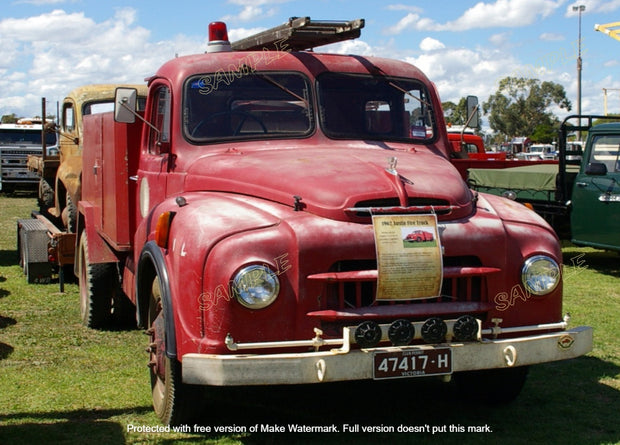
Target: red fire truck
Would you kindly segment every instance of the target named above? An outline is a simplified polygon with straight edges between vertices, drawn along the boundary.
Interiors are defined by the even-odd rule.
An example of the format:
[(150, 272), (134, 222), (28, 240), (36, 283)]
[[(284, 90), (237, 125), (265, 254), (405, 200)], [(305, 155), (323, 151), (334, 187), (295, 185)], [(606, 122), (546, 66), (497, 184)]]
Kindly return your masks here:
[(416, 242), (433, 241), (434, 239), (434, 235), (429, 232), (422, 230), (415, 230), (407, 235), (405, 239), (405, 241), (412, 242)]
[[(577, 357), (591, 350), (592, 330), (588, 327), (571, 327), (562, 312), (561, 251), (555, 233), (538, 215), (517, 203), (470, 190), (449, 159), (450, 148), (440, 100), (434, 86), (417, 67), (397, 60), (305, 51), (319, 45), (359, 36), (364, 21), (326, 22), (297, 17), (281, 26), (230, 45), (224, 23), (212, 23), (207, 53), (176, 58), (163, 65), (150, 80), (145, 112), (135, 112), (136, 90), (118, 88), (115, 112), (84, 117), (83, 195), (78, 207), (76, 272), (79, 278), (83, 321), (89, 327), (104, 327), (129, 301), (135, 305), (138, 324), (148, 332), (148, 356), (154, 407), (162, 423), (187, 423), (198, 400), (213, 386), (304, 384), (353, 380), (443, 376), (492, 401), (509, 401), (520, 393), (529, 365)], [(406, 249), (402, 238), (413, 226), (434, 233), (437, 243)]]

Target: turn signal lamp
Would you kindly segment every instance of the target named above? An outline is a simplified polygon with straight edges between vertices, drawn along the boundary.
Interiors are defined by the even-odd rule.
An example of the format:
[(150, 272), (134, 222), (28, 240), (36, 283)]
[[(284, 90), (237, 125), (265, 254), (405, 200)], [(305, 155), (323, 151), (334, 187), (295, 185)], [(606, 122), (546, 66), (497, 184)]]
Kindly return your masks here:
[(167, 248), (168, 245), (171, 223), (175, 213), (168, 211), (159, 215), (156, 226), (155, 231), (155, 241), (158, 246), (162, 248)]
[(232, 49), (228, 37), (227, 28), (225, 22), (213, 22), (209, 24), (208, 33), (209, 31), (209, 41), (206, 53), (219, 52), (232, 51)]

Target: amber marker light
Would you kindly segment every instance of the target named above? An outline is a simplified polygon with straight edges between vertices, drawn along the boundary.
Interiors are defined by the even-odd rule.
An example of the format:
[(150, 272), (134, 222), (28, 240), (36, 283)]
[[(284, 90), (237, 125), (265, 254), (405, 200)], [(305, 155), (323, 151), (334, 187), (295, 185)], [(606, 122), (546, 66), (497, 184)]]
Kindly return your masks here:
[(169, 239), (170, 228), (175, 212), (168, 211), (160, 214), (157, 221), (155, 232), (155, 241), (158, 246), (162, 248), (167, 248)]

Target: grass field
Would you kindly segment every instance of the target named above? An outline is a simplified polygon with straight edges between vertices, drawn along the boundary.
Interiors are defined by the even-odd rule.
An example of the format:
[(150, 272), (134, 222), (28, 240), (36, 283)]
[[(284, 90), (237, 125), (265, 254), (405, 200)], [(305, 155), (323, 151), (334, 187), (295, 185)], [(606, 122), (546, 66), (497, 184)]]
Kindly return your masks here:
[[(145, 428), (159, 425), (151, 407), (145, 348), (147, 337), (140, 331), (91, 331), (80, 324), (77, 285), (69, 283), (61, 294), (57, 283), (46, 285), (29, 285), (17, 264), (15, 231), (17, 219), (28, 217), (35, 204), (34, 196), (0, 196), (0, 444), (64, 443), (129, 444), (168, 443), (244, 444), (267, 443), (343, 443), (548, 444), (604, 445), (620, 443), (620, 261), (620, 255), (565, 246), (565, 311), (572, 314), (572, 325), (591, 325), (595, 328), (594, 350), (586, 356), (572, 361), (540, 365), (532, 368), (526, 386), (517, 401), (507, 406), (488, 406), (461, 399), (451, 385), (429, 380), (414, 380), (329, 385), (228, 390), (215, 396), (204, 423), (211, 432), (146, 432)], [(260, 432), (264, 430), (288, 429), (287, 424), (306, 426), (335, 426), (342, 432), (346, 423), (350, 432), (340, 434)], [(410, 432), (390, 434), (381, 431), (400, 428)], [(379, 432), (363, 433), (366, 427), (375, 427)], [(216, 427), (225, 427), (233, 432), (215, 432)]]

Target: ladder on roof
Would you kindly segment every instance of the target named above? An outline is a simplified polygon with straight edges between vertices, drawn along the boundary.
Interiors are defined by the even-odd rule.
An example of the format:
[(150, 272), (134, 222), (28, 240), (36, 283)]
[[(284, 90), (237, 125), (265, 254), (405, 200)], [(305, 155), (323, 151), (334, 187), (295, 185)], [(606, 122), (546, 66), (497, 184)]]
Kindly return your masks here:
[(307, 17), (292, 17), (286, 23), (232, 43), (232, 49), (236, 51), (252, 51), (273, 50), (300, 51), (342, 41), (358, 38), (365, 23), (364, 19), (359, 19), (348, 21), (314, 21)]

